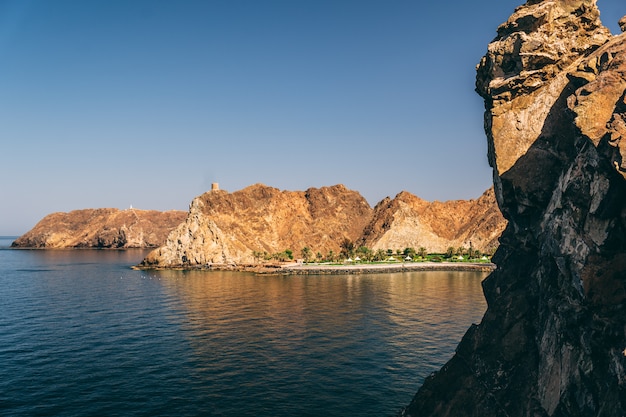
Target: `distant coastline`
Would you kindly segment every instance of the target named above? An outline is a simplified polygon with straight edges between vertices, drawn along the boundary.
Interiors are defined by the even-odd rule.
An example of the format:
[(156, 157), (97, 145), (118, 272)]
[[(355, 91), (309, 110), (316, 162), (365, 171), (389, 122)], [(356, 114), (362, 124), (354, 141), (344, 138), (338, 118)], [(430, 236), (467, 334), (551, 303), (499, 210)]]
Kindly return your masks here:
[(346, 264), (342, 265), (332, 264), (303, 264), (294, 262), (285, 264), (248, 264), (244, 265), (226, 264), (216, 264), (170, 267), (146, 267), (134, 266), (133, 269), (150, 270), (172, 270), (223, 271), (247, 272), (263, 275), (339, 275), (390, 273), (422, 271), (471, 271), (492, 272), (497, 266), (492, 263), (466, 262), (429, 262), (374, 264)]

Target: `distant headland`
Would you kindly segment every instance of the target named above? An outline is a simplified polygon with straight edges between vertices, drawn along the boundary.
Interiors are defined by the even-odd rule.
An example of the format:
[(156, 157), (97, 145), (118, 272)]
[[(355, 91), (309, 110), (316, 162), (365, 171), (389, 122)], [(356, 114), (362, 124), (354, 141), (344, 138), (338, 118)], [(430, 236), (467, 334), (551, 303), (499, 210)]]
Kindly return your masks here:
[(284, 191), (261, 184), (256, 184), (232, 193), (220, 189), (218, 184), (213, 184), (211, 190), (197, 197), (191, 202), (189, 212), (161, 212), (132, 209), (89, 209), (48, 215), (31, 230), (13, 243), (14, 248), (157, 248), (137, 267), (146, 269), (179, 268), (204, 268), (208, 265), (225, 270), (237, 264), (239, 269), (245, 269), (244, 265), (253, 265), (264, 270), (271, 270), (273, 265), (289, 263), (298, 260), (305, 262), (334, 262), (357, 258), (367, 262), (386, 261), (392, 255), (403, 261), (406, 255), (416, 259), (428, 253), (448, 254), (447, 258), (492, 253), (498, 245), (498, 238), (506, 224), (496, 204), (493, 189), (489, 189), (478, 199), (427, 202), (408, 192), (401, 192), (394, 198), (385, 198), (372, 208), (361, 194), (342, 185), (308, 189), (304, 191)]
[(110, 208), (87, 209), (49, 214), (36, 224), (34, 228), (18, 238), (12, 244), (12, 248), (47, 249), (80, 248), (115, 249), (144, 248), (154, 248), (163, 244), (168, 234), (185, 219), (186, 213), (182, 211), (170, 211), (140, 210), (132, 208), (125, 210)]

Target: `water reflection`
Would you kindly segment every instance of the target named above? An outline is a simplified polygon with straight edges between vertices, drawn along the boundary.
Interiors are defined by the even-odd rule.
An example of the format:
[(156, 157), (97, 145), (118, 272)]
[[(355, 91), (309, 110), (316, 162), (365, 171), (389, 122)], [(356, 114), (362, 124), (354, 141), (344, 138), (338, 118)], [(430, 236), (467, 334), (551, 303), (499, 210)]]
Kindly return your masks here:
[(105, 268), (113, 268), (129, 270), (130, 266), (138, 264), (150, 251), (146, 249), (133, 249), (119, 250), (105, 249), (101, 250), (91, 249), (51, 249), (47, 250), (37, 249), (10, 249), (6, 246), (0, 250), (3, 255), (3, 259), (12, 261), (17, 264), (43, 268), (61, 269), (66, 267), (79, 268), (85, 265), (97, 265), (100, 269)]
[(174, 271), (155, 272), (169, 296), (178, 300), (190, 343), (195, 353), (197, 378), (203, 394), (212, 399), (217, 411), (230, 415), (250, 403), (274, 415), (318, 413), (333, 410), (332, 414), (354, 414), (354, 410), (378, 410), (371, 415), (390, 415), (409, 400), (426, 375), (437, 369), (450, 358), (462, 335), (472, 322), (480, 320), (486, 307), (480, 284), (486, 274), (474, 272), (419, 272), (392, 274), (331, 276), (258, 276), (230, 272)]

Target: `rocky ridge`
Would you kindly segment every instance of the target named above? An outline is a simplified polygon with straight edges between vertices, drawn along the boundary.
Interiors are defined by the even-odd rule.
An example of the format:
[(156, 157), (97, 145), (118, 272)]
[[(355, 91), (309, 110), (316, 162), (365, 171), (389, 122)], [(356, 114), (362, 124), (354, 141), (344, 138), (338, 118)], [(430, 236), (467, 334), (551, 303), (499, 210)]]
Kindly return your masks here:
[(601, 23), (595, 0), (533, 0), (518, 8), (501, 27), (477, 69), (477, 92), (485, 99), (485, 124), (496, 195), (508, 223), (493, 259), (498, 268), (482, 283), (488, 307), (481, 323), (470, 328), (457, 348), (456, 354), (440, 371), (428, 378), (404, 412), (404, 416), (570, 416), (624, 417), (626, 411), (626, 195), (624, 145), (620, 142), (626, 135), (626, 34), (612, 36)]
[(165, 245), (154, 251), (142, 262), (143, 266), (173, 267), (188, 265), (243, 263), (256, 263), (255, 252), (272, 254), (290, 249), (297, 250), (307, 247), (324, 252), (338, 249), (342, 239), (356, 240), (371, 216), (372, 210), (368, 203), (359, 193), (347, 189), (341, 185), (331, 187), (313, 188), (306, 191), (282, 191), (259, 183), (233, 193), (222, 190), (210, 191), (192, 200), (186, 221), (170, 234)]
[(88, 209), (54, 213), (45, 217), (31, 230), (17, 239), (11, 246), (15, 248), (117, 248), (153, 248), (162, 245), (165, 241), (168, 234), (185, 219), (186, 213), (182, 211), (169, 211), (163, 212), (150, 210), (102, 208), (103, 209)]
[(449, 247), (471, 247), (487, 252), (493, 251), (498, 245), (498, 239), (506, 224), (497, 206), (492, 187), (476, 200), (454, 200), (443, 202), (428, 202), (407, 192), (402, 192), (393, 199), (386, 198), (375, 206), (372, 220), (364, 230), (358, 245), (366, 246), (374, 250), (383, 249), (412, 247), (416, 249), (424, 246), (430, 253), (445, 253)]
[[(151, 255), (144, 264), (161, 267), (191, 265), (256, 263), (255, 252), (275, 253), (290, 249), (299, 257), (302, 247), (309, 247), (314, 257), (319, 251), (325, 255), (331, 250), (337, 254), (344, 238), (374, 250), (382, 249), (427, 248), (429, 252), (445, 252), (448, 247), (468, 247), (491, 252), (497, 244), (497, 240), (506, 223), (499, 212), (492, 188), (478, 199), (427, 202), (407, 192), (400, 193), (394, 199), (386, 198), (372, 209), (361, 195), (340, 185), (304, 191), (284, 191), (257, 184), (231, 194), (222, 190), (210, 191), (192, 201), (189, 213), (178, 211), (163, 212), (139, 210), (89, 209), (48, 215), (33, 228), (14, 242), (13, 248), (147, 248), (166, 247)], [(176, 233), (168, 239), (169, 232)]]
[(341, 244), (346, 238), (359, 246), (367, 246), (371, 249), (397, 249), (426, 247), (430, 252), (444, 251), (450, 246), (466, 246), (487, 250), (496, 244), (497, 237), (504, 228), (505, 222), (497, 208), (493, 191), (488, 191), (478, 200), (429, 203), (403, 191), (394, 199), (385, 199), (373, 209), (360, 194), (341, 185), (309, 189), (305, 191), (282, 191), (259, 183), (236, 192), (210, 191), (193, 199), (186, 221), (170, 234), (165, 245), (149, 254), (140, 266), (145, 268), (178, 267), (211, 264), (258, 263), (255, 253), (275, 253), (290, 249), (297, 258), (304, 247), (310, 248), (313, 256), (319, 252), (325, 255), (330, 251), (339, 253)]

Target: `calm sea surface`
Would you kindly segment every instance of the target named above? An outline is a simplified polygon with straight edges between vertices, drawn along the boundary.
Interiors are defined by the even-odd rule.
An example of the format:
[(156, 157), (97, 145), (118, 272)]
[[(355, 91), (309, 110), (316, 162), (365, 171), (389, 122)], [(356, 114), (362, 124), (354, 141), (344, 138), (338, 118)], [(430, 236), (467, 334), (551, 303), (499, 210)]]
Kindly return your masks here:
[[(479, 322), (486, 307), (480, 283), (487, 274), (472, 272), (432, 272), (334, 276), (257, 276), (239, 273), (162, 271), (134, 271), (128, 268), (141, 260), (145, 251), (34, 251), (1, 249), (0, 254), (0, 416), (392, 416), (408, 403), (426, 376), (447, 362), (470, 323)], [(8, 247), (10, 240), (0, 238), (0, 247)]]

